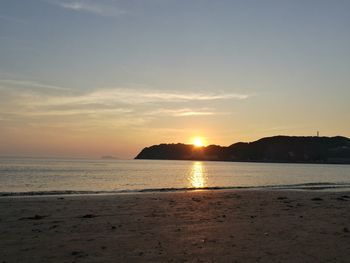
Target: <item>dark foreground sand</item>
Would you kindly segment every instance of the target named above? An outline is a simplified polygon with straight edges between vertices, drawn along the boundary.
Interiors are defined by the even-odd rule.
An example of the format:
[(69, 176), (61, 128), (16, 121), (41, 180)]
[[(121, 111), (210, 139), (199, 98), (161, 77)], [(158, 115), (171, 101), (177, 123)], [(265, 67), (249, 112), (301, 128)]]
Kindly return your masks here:
[(8, 198), (0, 198), (0, 262), (188, 262), (350, 262), (350, 193), (342, 193), (251, 190), (233, 190), (231, 191), (209, 191), (123, 195)]

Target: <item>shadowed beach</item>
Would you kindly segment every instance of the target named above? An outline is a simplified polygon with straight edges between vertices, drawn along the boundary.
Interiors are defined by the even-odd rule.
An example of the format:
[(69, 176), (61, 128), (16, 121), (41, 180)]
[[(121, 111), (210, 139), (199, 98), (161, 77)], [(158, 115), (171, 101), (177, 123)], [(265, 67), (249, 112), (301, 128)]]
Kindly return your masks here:
[(1, 197), (0, 202), (1, 208), (0, 233), (4, 238), (0, 239), (0, 262), (194, 262), (348, 262), (350, 255), (350, 192), (289, 191), (255, 190), (212, 190), (210, 191), (194, 191), (170, 193), (146, 193), (140, 194), (24, 197)]

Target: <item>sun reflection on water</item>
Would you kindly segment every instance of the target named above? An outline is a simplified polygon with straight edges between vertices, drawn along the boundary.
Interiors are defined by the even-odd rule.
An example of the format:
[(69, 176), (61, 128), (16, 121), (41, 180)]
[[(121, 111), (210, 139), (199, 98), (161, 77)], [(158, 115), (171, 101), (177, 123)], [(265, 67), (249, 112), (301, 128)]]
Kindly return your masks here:
[(205, 169), (202, 163), (203, 162), (194, 162), (192, 166), (189, 178), (188, 178), (190, 185), (191, 188), (201, 188), (206, 187), (207, 183), (206, 180), (206, 176)]

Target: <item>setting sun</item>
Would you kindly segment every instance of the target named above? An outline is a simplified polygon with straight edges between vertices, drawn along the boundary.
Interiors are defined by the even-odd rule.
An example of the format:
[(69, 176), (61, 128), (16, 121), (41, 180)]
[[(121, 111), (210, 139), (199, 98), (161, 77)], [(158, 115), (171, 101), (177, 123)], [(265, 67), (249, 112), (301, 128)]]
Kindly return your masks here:
[(197, 138), (194, 138), (193, 142), (194, 146), (199, 147), (203, 147), (204, 145), (203, 139), (199, 137), (195, 137)]

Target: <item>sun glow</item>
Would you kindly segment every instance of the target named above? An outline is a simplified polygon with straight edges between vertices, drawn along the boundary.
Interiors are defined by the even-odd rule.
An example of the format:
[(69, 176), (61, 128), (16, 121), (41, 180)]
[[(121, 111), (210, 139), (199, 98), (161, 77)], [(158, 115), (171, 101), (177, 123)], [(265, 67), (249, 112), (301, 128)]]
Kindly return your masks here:
[(202, 138), (198, 137), (197, 137), (193, 139), (193, 145), (197, 147), (202, 147), (204, 146), (204, 142)]

